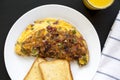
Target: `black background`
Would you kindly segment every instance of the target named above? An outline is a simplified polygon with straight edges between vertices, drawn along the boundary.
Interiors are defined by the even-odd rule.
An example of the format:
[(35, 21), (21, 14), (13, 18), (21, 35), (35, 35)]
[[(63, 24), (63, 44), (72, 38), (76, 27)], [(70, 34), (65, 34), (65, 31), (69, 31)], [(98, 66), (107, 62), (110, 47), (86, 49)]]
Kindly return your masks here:
[[(94, 26), (97, 32), (100, 39), (101, 46), (101, 50), (103, 48), (105, 41), (114, 21), (120, 8), (120, 0), (115, 0), (115, 1), (112, 6), (111, 6), (108, 8), (104, 10), (94, 11), (89, 10), (83, 5), (82, 0), (0, 0), (0, 80), (10, 80), (9, 76), (8, 75), (5, 67), (4, 58), (4, 46), (5, 40), (10, 29), (16, 20), (25, 13), (30, 10), (38, 6), (44, 5), (47, 4), (59, 4), (68, 6), (73, 8), (79, 11), (80, 12), (89, 19)], [(13, 65), (13, 66), (17, 66), (15, 65), (17, 64)]]

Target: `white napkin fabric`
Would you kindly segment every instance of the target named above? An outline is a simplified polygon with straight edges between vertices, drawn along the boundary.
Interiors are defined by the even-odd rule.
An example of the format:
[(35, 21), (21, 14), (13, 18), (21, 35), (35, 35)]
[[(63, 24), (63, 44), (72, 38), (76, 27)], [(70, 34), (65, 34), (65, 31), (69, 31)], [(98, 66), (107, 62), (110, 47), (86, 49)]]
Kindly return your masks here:
[(94, 80), (120, 80), (120, 10), (119, 12), (112, 27), (107, 39), (104, 46), (102, 53), (101, 61), (100, 66), (99, 66), (97, 71), (93, 79)]

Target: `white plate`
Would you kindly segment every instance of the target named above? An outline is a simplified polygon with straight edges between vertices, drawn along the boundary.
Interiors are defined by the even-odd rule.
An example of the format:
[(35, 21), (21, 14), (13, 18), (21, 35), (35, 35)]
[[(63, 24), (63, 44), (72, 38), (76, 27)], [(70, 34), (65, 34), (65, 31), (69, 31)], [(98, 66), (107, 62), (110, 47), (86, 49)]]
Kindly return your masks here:
[(96, 70), (97, 70), (100, 59), (100, 44), (98, 36), (93, 26), (86, 17), (85, 18), (82, 14), (75, 10), (71, 8), (65, 6), (53, 4), (49, 5), (44, 5), (33, 9), (24, 14), (23, 16), (18, 19), (12, 27), (8, 35), (6, 40), (4, 52), (5, 62), (6, 67), (9, 75), (12, 80), (23, 80), (24, 77), (30, 68), (34, 60), (34, 58), (32, 57), (21, 57), (15, 54), (14, 49), (17, 38), (20, 36), (21, 32), (25, 29), (28, 24), (32, 23), (37, 19), (45, 18), (50, 17), (52, 17), (65, 20), (65, 21), (69, 22), (75, 26), (82, 34), (86, 41), (87, 42), (90, 56), (90, 60), (88, 65), (84, 67), (79, 67), (79, 66), (76, 62), (72, 62), (71, 65), (72, 74), (74, 79), (75, 80), (92, 80), (92, 79), (95, 74)]

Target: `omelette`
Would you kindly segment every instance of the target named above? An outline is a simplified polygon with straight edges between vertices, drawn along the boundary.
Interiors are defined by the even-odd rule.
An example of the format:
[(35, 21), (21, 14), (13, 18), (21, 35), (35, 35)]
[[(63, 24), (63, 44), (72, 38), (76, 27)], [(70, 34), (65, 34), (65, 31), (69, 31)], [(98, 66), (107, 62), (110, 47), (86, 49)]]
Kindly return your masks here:
[(89, 60), (89, 53), (86, 42), (82, 35), (81, 34), (74, 26), (67, 22), (66, 21), (53, 18), (45, 18), (43, 19), (35, 20), (33, 24), (29, 24), (19, 37), (15, 45), (15, 50), (16, 54), (20, 55), (21, 56), (30, 56), (46, 58), (64, 59), (69, 60), (67, 61), (77, 60), (79, 64), (79, 65), (83, 66), (87, 64)]

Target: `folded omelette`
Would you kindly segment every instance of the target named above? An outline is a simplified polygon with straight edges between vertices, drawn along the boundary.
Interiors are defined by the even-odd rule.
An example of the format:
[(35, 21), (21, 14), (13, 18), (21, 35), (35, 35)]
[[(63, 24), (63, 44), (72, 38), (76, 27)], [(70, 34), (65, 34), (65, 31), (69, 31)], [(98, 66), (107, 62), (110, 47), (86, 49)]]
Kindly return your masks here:
[(67, 22), (66, 21), (53, 18), (44, 18), (46, 19), (35, 20), (33, 24), (29, 24), (25, 30), (22, 33), (17, 40), (16, 44), (15, 45), (15, 50), (16, 54), (23, 56), (30, 56), (46, 58), (48, 57), (51, 58), (65, 59), (69, 61), (76, 60), (78, 61), (81, 66), (86, 65), (88, 63), (89, 59), (89, 53), (86, 42), (81, 34), (74, 26)]

